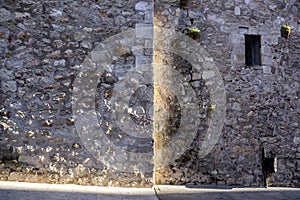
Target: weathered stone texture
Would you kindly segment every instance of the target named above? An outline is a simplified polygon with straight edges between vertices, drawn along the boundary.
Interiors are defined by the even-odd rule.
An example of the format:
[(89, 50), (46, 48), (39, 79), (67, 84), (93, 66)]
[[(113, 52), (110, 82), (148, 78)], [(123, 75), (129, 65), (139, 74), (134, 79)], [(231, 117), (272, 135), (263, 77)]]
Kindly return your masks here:
[[(201, 29), (200, 35), (195, 42), (199, 42), (206, 49), (217, 65), (223, 77), (227, 99), (225, 124), (220, 138), (217, 144), (207, 156), (203, 158), (198, 155), (201, 140), (195, 139), (190, 149), (173, 164), (163, 169), (157, 169), (157, 182), (164, 184), (177, 184), (230, 185), (259, 186), (263, 185), (261, 149), (265, 147), (268, 151), (274, 152), (278, 158), (278, 171), (268, 181), (270, 186), (286, 186), (299, 187), (299, 160), (297, 156), (299, 152), (298, 136), (299, 132), (299, 52), (299, 22), (297, 18), (300, 3), (276, 1), (217, 1), (195, 0), (181, 6), (181, 10), (176, 10), (180, 5), (175, 2), (172, 4), (155, 1), (155, 16), (157, 20), (156, 25), (167, 28), (171, 27), (186, 34), (191, 26)], [(262, 66), (254, 67), (245, 66), (245, 53), (244, 34), (261, 35)], [(209, 93), (205, 93), (205, 89), (200, 87), (198, 81), (205, 83), (205, 79), (211, 77), (213, 73), (206, 71), (201, 74), (189, 71), (187, 75), (192, 77), (190, 82), (195, 89), (200, 88), (199, 99), (207, 101), (209, 107)], [(188, 64), (182, 65), (171, 55), (166, 53), (162, 56), (166, 63), (180, 71), (190, 68)], [(290, 39), (285, 39), (280, 36), (280, 27), (285, 24), (289, 24), (292, 28), (292, 33)], [(161, 20), (168, 11), (168, 16), (172, 14), (175, 19), (165, 21)], [(208, 130), (199, 129), (198, 138)], [(208, 127), (207, 121), (203, 120), (203, 126)], [(210, 115), (204, 115), (204, 119), (208, 119)], [(169, 11), (174, 9), (176, 14)]]
[[(138, 139), (119, 129), (113, 118), (110, 101), (117, 83), (124, 81), (124, 77), (129, 71), (152, 63), (156, 57), (163, 66), (169, 66), (183, 77), (182, 84), (190, 85), (196, 94), (200, 123), (192, 144), (173, 164), (155, 171), (158, 183), (170, 184), (228, 185), (261, 186), (263, 182), (261, 151), (262, 147), (274, 152), (278, 159), (278, 171), (268, 180), (270, 186), (285, 186), (300, 187), (300, 101), (300, 69), (300, 40), (299, 11), (300, 5), (298, 1), (286, 1), (230, 0), (224, 1), (202, 0), (189, 0), (185, 5), (176, 0), (153, 1), (149, 0), (140, 1), (134, 0), (122, 1), (118, 0), (34, 1), (30, 0), (10, 1), (0, 0), (0, 176), (0, 180), (4, 180), (98, 185), (143, 187), (153, 185), (152, 172), (143, 174), (138, 171), (134, 173), (118, 172), (98, 160), (87, 150), (74, 126), (76, 122), (72, 108), (72, 92), (76, 76), (85, 76), (78, 72), (83, 61), (89, 57), (93, 64), (106, 59), (112, 61), (100, 78), (96, 91), (94, 105), (100, 125), (108, 139), (112, 140), (127, 151), (153, 152), (152, 138)], [(225, 122), (220, 138), (210, 153), (204, 157), (199, 155), (200, 147), (208, 131), (211, 116), (216, 115), (209, 88), (214, 83), (210, 81), (220, 74), (208, 69), (199, 72), (192, 64), (177, 55), (154, 48), (155, 55), (153, 57), (153, 38), (161, 36), (143, 27), (153, 27), (153, 23), (157, 27), (167, 28), (189, 35), (189, 28), (200, 28), (200, 34), (193, 38), (210, 54), (201, 63), (216, 63), (223, 81), (226, 92), (226, 113)], [(136, 91), (126, 90), (121, 92), (133, 92), (130, 102), (130, 119), (144, 128), (152, 124), (153, 94), (159, 90), (148, 82), (139, 86)], [(175, 95), (162, 88), (160, 103), (167, 108), (170, 114), (161, 116), (166, 125), (161, 133), (154, 137), (158, 149), (166, 145), (179, 130), (182, 106)], [(250, 67), (245, 65), (245, 34), (261, 35), (261, 54), (262, 66)], [(138, 30), (135, 40), (135, 47), (126, 45), (126, 40), (120, 41), (119, 45), (113, 47), (114, 56), (106, 49), (100, 53), (91, 51), (99, 44), (114, 35), (121, 33), (129, 29)], [(280, 27), (285, 24), (290, 25), (292, 31), (289, 39), (285, 39), (280, 36)], [(107, 153), (113, 161), (117, 156), (108, 148)], [(183, 94), (185, 104), (191, 103), (190, 96)], [(131, 157), (125, 165), (130, 165), (133, 159), (138, 160), (138, 157)], [(150, 159), (147, 167), (152, 169), (153, 165)], [(161, 40), (160, 45), (170, 45)], [(80, 105), (84, 108), (88, 110), (89, 105)], [(176, 84), (173, 78), (170, 83)]]
[[(41, 182), (86, 184), (95, 185), (149, 186), (152, 174), (148, 175), (115, 172), (96, 160), (84, 147), (74, 126), (75, 120), (72, 111), (72, 97), (73, 83), (78, 71), (78, 67), (89, 53), (101, 42), (116, 34), (142, 24), (151, 25), (153, 16), (151, 12), (154, 4), (149, 1), (140, 2), (135, 0), (125, 1), (106, 0), (102, 1), (51, 1), (32, 1), (28, 0), (16, 1), (0, 1), (1, 8), (0, 13), (0, 102), (0, 148), (0, 180), (11, 180)], [(121, 46), (116, 49), (115, 62), (111, 65), (113, 70), (104, 74), (103, 81), (98, 85), (101, 89), (106, 84), (105, 92), (109, 95), (109, 91), (120, 76), (135, 67), (135, 59), (140, 59), (138, 55), (133, 54), (131, 47)], [(151, 60), (151, 54), (149, 53), (143, 57)], [(143, 46), (146, 40), (141, 39)]]

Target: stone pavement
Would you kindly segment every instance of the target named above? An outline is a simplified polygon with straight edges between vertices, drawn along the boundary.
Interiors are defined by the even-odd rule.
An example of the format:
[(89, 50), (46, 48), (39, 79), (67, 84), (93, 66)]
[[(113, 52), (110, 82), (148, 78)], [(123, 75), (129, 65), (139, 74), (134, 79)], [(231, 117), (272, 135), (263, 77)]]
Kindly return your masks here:
[(158, 185), (151, 188), (130, 188), (108, 187), (85, 186), (73, 185), (55, 185), (35, 183), (7, 182), (0, 182), (0, 200), (78, 200), (246, 200), (300, 200), (300, 188), (232, 188), (228, 187), (220, 188), (209, 188), (190, 186), (174, 186)]
[(255, 188), (234, 188), (230, 187), (218, 188), (209, 188), (190, 186), (163, 186), (155, 186), (154, 188), (160, 200), (300, 200), (300, 188)]
[(0, 182), (0, 200), (157, 200), (154, 190), (150, 188), (131, 188), (109, 187), (86, 186), (72, 185), (63, 185), (57, 184), (57, 185), (34, 183), (7, 182)]

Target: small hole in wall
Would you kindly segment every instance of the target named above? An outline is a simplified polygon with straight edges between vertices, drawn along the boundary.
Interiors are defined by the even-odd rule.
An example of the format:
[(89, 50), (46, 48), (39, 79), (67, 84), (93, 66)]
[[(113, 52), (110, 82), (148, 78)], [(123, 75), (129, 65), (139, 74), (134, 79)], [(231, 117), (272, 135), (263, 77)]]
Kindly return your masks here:
[(195, 19), (190, 19), (191, 24), (193, 24), (194, 20)]

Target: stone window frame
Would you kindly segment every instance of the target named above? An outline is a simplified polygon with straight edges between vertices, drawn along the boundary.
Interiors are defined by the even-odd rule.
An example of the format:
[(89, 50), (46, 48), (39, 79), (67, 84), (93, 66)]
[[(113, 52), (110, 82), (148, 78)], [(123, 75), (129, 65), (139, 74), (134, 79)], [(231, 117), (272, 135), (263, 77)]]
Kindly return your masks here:
[(275, 64), (272, 58), (273, 57), (272, 53), (271, 46), (278, 45), (278, 39), (280, 36), (280, 32), (271, 28), (263, 27), (257, 27), (239, 26), (235, 26), (235, 28), (232, 28), (230, 34), (232, 45), (231, 62), (232, 66), (250, 67), (245, 64), (245, 35), (261, 35), (261, 66), (252, 66), (251, 68), (259, 70), (262, 69), (264, 75), (272, 75), (271, 69)]

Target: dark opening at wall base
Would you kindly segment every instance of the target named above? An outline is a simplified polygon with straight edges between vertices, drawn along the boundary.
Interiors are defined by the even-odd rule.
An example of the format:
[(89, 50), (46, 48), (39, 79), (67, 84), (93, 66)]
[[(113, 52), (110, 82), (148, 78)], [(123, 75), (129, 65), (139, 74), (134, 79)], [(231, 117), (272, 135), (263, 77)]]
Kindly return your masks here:
[(266, 187), (268, 186), (268, 182), (267, 180), (272, 174), (277, 172), (277, 158), (273, 152), (272, 151), (268, 152), (267, 153), (264, 147), (262, 149), (262, 164), (263, 176), (264, 186)]

